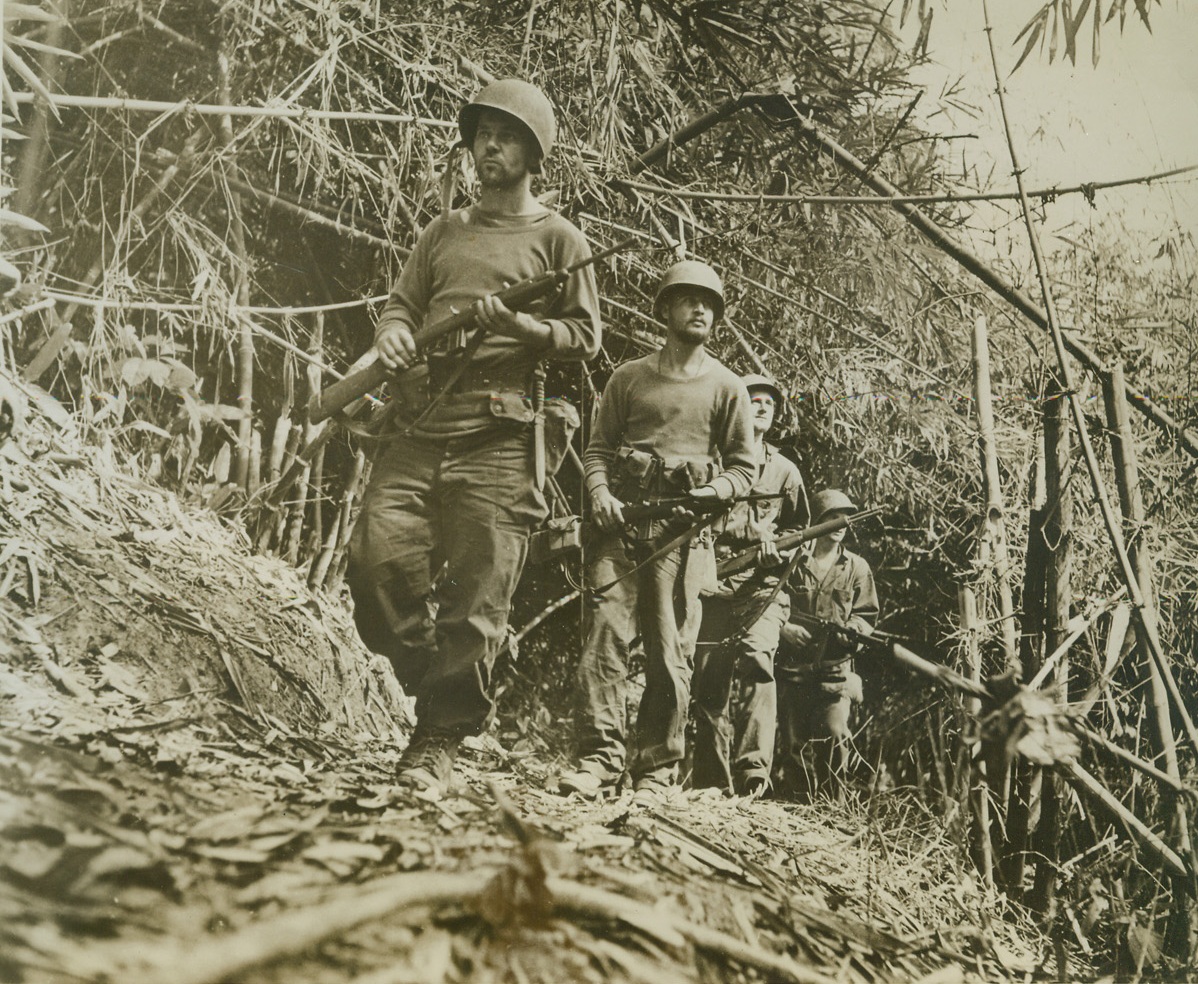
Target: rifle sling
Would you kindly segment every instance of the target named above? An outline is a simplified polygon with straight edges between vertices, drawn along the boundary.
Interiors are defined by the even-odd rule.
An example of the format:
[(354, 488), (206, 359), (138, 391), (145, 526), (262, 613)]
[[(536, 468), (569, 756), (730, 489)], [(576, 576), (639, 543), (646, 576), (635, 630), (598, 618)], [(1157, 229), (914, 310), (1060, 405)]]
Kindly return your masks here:
[(648, 556), (620, 575), (602, 586), (585, 589), (591, 594), (597, 595), (605, 593), (617, 584), (630, 577), (689, 541), (717, 518), (719, 514), (701, 516), (679, 534), (668, 540), (665, 544), (656, 547)]
[(755, 624), (765, 613), (776, 598), (792, 574), (803, 552), (797, 547), (767, 598), (748, 616), (741, 619), (734, 629), (715, 645), (722, 648), (747, 629)]

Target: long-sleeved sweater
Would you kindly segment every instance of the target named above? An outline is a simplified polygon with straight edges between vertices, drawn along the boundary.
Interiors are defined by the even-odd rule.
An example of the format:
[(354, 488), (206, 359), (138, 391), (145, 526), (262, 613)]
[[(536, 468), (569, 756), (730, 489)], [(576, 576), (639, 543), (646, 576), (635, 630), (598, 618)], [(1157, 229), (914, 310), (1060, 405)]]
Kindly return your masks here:
[(721, 470), (710, 483), (722, 499), (747, 494), (759, 470), (753, 441), (751, 403), (745, 386), (737, 375), (712, 357), (699, 376), (682, 378), (664, 374), (659, 370), (659, 352), (620, 365), (609, 379), (584, 457), (587, 492), (609, 483), (609, 468), (619, 448), (627, 447), (661, 457), (667, 469), (690, 464), (701, 469), (716, 462)]
[[(423, 231), (393, 288), (380, 317), (376, 334), (396, 319), (413, 331), (465, 310), (480, 298), (526, 279), (569, 266), (591, 255), (582, 232), (558, 213), (549, 211), (530, 216), (500, 216), (472, 207), (438, 217)], [(550, 326), (550, 341), (546, 347), (534, 347), (504, 336), (488, 335), (470, 360), (471, 375), (509, 380), (527, 378), (538, 359), (584, 360), (596, 355), (602, 338), (598, 296), (593, 268), (588, 267), (570, 276), (561, 290), (526, 307), (525, 312)], [(462, 434), (480, 430), (494, 420), (486, 393), (462, 392), (446, 396), (420, 426), (423, 431), (436, 434)]]

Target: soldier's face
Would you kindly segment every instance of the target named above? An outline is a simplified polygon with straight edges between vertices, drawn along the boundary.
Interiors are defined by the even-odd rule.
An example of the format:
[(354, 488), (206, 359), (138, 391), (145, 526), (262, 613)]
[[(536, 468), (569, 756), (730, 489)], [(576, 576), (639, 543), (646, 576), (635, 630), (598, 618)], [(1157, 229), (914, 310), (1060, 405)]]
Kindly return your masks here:
[(499, 111), (484, 109), (480, 115), (471, 149), (480, 183), (485, 187), (504, 188), (517, 184), (530, 174), (539, 156), (539, 152), (533, 145), (534, 141), (524, 126), (512, 117)]
[(750, 393), (753, 416), (754, 429), (756, 434), (763, 435), (769, 431), (775, 418), (776, 408), (774, 397), (766, 391), (756, 390)]
[(711, 299), (704, 291), (683, 288), (671, 291), (668, 295), (664, 306), (669, 330), (682, 340), (691, 344), (702, 344), (710, 334), (714, 319), (714, 309)]

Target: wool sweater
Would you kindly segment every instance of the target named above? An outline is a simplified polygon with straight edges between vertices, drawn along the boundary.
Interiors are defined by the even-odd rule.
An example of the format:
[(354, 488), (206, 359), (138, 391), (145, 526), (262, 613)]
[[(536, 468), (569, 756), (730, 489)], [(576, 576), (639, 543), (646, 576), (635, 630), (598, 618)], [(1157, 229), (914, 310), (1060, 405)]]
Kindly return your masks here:
[[(396, 319), (412, 332), (466, 310), (479, 299), (521, 281), (574, 264), (590, 255), (588, 244), (578, 228), (552, 210), (529, 216), (504, 216), (483, 212), (475, 206), (435, 218), (420, 236), (381, 313), (375, 336)], [(470, 376), (509, 380), (525, 380), (539, 359), (584, 360), (596, 355), (602, 338), (598, 296), (593, 268), (588, 267), (570, 276), (561, 290), (527, 306), (524, 311), (550, 327), (549, 344), (541, 348), (499, 335), (488, 335), (470, 360)], [(467, 391), (448, 394), (421, 423), (421, 430), (433, 434), (452, 436), (482, 431), (496, 419), (487, 392)]]
[(747, 494), (757, 474), (757, 459), (753, 441), (751, 403), (746, 388), (737, 375), (710, 356), (699, 376), (680, 378), (661, 372), (658, 352), (617, 366), (606, 386), (584, 458), (587, 492), (611, 482), (610, 468), (618, 450), (628, 448), (660, 457), (667, 472), (681, 466), (692, 466), (699, 472), (713, 464), (718, 471), (710, 483), (722, 499)]

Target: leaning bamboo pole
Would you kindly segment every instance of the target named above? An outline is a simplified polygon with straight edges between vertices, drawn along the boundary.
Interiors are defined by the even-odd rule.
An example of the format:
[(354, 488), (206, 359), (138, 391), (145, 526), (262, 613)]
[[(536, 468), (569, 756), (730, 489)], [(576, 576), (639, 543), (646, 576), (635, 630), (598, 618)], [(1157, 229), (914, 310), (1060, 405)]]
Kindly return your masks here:
[[(1013, 286), (931, 219), (917, 205), (897, 200), (892, 207), (925, 237), (1040, 328), (1051, 331), (1048, 313), (1025, 294)], [(861, 160), (826, 134), (787, 97), (777, 93), (761, 93), (740, 99), (738, 106), (756, 106), (776, 122), (791, 125), (798, 134), (828, 154), (833, 162), (882, 195), (897, 198), (903, 198), (901, 189), (867, 168)], [(1198, 458), (1198, 435), (1160, 407), (1145, 394), (1129, 386), (1127, 392), (1130, 405), (1161, 429), (1189, 455)], [(1103, 368), (1103, 360), (1082, 342), (1071, 336), (1061, 336), (1061, 345), (1089, 369), (1099, 373)]]
[[(1144, 536), (1145, 512), (1140, 487), (1136, 454), (1124, 393), (1122, 367), (1117, 364), (1102, 378), (1109, 436), (1121, 508), (1128, 534), (1128, 551), (1145, 603), (1142, 618), (1136, 623), (1141, 635), (1147, 623), (1158, 624), (1151, 580), (1150, 562)], [(1147, 640), (1141, 638), (1148, 676), (1148, 700), (1155, 728), (1156, 752), (1165, 759), (1165, 771), (1173, 782), (1180, 782), (1181, 777), (1168, 693), (1161, 668), (1148, 654)], [(1192, 855), (1192, 848), (1186, 806), (1182, 799), (1178, 798), (1171, 804), (1177, 841), (1183, 855)]]

